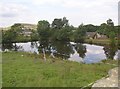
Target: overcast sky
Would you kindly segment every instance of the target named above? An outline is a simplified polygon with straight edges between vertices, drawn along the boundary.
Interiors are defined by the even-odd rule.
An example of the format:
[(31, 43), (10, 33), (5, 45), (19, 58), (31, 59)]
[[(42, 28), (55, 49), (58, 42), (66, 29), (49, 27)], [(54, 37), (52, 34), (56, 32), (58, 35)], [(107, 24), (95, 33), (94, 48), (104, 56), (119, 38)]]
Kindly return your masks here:
[(104, 22), (106, 22), (107, 19), (111, 18), (115, 24), (116, 26), (118, 23), (118, 1), (120, 0), (0, 0), (0, 27), (4, 27), (12, 25), (15, 23), (27, 23), (38, 24), (36, 23), (40, 20), (47, 20), (51, 23), (54, 19), (55, 18), (61, 18), (65, 16), (69, 21), (70, 25), (77, 26), (81, 24), (81, 23), (86, 24), (90, 24), (99, 25)]

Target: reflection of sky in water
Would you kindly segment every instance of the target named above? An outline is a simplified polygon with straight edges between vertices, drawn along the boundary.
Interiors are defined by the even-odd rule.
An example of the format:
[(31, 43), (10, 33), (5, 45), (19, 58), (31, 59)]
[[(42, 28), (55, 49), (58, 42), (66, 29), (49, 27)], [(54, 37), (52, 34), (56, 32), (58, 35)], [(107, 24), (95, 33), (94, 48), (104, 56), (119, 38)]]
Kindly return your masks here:
[(116, 59), (120, 59), (120, 51), (119, 49), (116, 53), (115, 57), (113, 58)]
[(18, 47), (19, 46), (23, 47), (17, 50), (20, 51), (31, 52), (34, 53), (34, 52), (38, 53), (38, 50), (36, 46), (31, 47), (33, 46), (31, 46), (31, 42), (26, 42), (28, 43), (16, 43)]
[(98, 46), (94, 45), (85, 44), (87, 49), (86, 56), (84, 59), (85, 62), (88, 63), (98, 62), (104, 59), (106, 59), (106, 55), (104, 53), (103, 47), (102, 46)]
[[(90, 63), (94, 63), (99, 62), (104, 59), (106, 59), (106, 55), (104, 53), (103, 46), (92, 45), (88, 44), (82, 44), (86, 46), (87, 52), (84, 54), (87, 55), (83, 58), (79, 57), (79, 55), (73, 46), (73, 50), (76, 52), (73, 54), (71, 54), (69, 59), (68, 60), (80, 62)], [(32, 53), (36, 52), (34, 53), (39, 53), (37, 48), (36, 45), (33, 45), (32, 47), (31, 42), (26, 42), (28, 43), (17, 43), (16, 42), (17, 46), (22, 47), (17, 50), (19, 51), (32, 52)], [(114, 58), (116, 59), (120, 58), (120, 49), (116, 54)], [(38, 47), (38, 43), (37, 41), (37, 45)]]
[(73, 55), (71, 54), (69, 59), (68, 60), (80, 62), (83, 62), (83, 58), (79, 57), (79, 55), (75, 49), (73, 47), (73, 49), (75, 52)]
[(104, 59), (106, 59), (106, 55), (104, 53), (103, 47), (102, 46), (98, 46), (94, 45), (84, 44), (86, 46), (87, 52), (84, 54), (86, 55), (84, 59), (83, 57), (83, 59), (79, 57), (79, 53), (78, 55), (76, 51), (75, 50), (75, 54), (71, 55), (71, 59), (70, 57), (69, 60), (78, 61), (78, 62), (83, 61), (86, 63), (93, 63), (98, 62)]

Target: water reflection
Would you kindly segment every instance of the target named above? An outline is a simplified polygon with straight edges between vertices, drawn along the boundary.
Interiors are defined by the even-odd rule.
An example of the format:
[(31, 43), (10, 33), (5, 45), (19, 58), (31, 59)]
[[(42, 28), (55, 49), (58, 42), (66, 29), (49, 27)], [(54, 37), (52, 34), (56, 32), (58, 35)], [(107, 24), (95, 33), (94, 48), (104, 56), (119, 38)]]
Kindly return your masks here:
[(56, 41), (58, 42), (52, 42), (51, 47), (52, 45), (52, 49), (53, 51), (55, 56), (60, 57), (63, 59), (67, 59), (70, 58), (70, 55), (75, 53), (74, 52), (72, 45), (71, 46), (70, 42), (62, 42)]
[(2, 44), (2, 51), (9, 51), (7, 50), (19, 51), (17, 50), (21, 47), (19, 46), (17, 46), (15, 42), (14, 44), (10, 43), (12, 44)]
[(85, 56), (86, 51), (87, 53), (86, 46), (85, 45), (78, 43), (75, 45), (75, 49), (79, 55), (79, 57), (84, 58)]
[(50, 54), (51, 50), (50, 51), (50, 46), (49, 42), (45, 41), (41, 41), (43, 42), (39, 42), (38, 51), (39, 53), (43, 53), (43, 49), (45, 52), (46, 53)]
[(79, 62), (91, 63), (95, 63), (107, 58), (111, 59), (116, 58), (117, 58), (117, 54), (116, 56), (117, 52), (118, 54), (116, 46), (112, 45), (106, 46), (103, 47), (103, 46), (92, 45), (88, 44), (83, 44), (71, 42), (62, 42), (58, 41), (54, 42), (47, 42), (43, 41), (45, 42), (34, 42), (20, 43), (6, 44), (2, 45), (2, 49), (0, 50), (5, 51), (5, 49), (7, 49), (17, 51), (22, 51), (35, 53), (40, 54), (38, 53), (43, 53), (43, 52), (48, 55), (52, 55), (52, 57), (59, 57), (63, 59), (66, 59)]
[(110, 59), (114, 59), (115, 54), (116, 56), (117, 50), (118, 50), (116, 44), (115, 46), (115, 42), (114, 44), (110, 44), (103, 47), (105, 48), (103, 48), (107, 58)]

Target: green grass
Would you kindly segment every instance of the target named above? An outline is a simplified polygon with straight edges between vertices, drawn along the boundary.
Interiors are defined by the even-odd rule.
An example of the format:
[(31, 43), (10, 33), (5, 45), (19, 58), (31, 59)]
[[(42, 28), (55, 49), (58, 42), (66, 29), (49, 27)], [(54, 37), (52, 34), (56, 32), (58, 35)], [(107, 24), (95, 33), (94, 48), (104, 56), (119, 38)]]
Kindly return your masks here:
[[(81, 64), (76, 62), (72, 62), (65, 60), (64, 61), (59, 59), (53, 59), (47, 56), (47, 60), (45, 63), (42, 59), (42, 55), (36, 55), (28, 53), (22, 52), (9, 52), (7, 53), (3, 53), (2, 56), (3, 56), (2, 61), (2, 66), (3, 72), (2, 70), (3, 83), (3, 87), (82, 87), (88, 85), (88, 84), (97, 80), (107, 75), (108, 71), (115, 66), (111, 65), (107, 65), (103, 63), (93, 64)], [(52, 62), (52, 60), (55, 60), (55, 62)]]
[(96, 44), (101, 45), (105, 45), (109, 44), (110, 40), (108, 39), (86, 39), (85, 42), (88, 43)]
[[(85, 39), (85, 42), (88, 43), (96, 44), (101, 45), (108, 45), (110, 43), (110, 39)], [(116, 40), (116, 44), (118, 41), (119, 40)]]

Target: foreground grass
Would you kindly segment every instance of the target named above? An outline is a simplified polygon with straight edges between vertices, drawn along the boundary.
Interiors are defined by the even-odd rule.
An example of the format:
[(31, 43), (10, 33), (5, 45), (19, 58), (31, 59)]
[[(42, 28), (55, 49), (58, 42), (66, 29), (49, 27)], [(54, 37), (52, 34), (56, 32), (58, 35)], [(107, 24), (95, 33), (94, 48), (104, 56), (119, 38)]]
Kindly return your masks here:
[[(47, 57), (47, 61), (45, 63), (42, 59), (41, 55), (36, 55), (28, 53), (22, 52), (9, 52), (7, 53), (3, 53), (3, 59), (2, 57), (3, 63), (2, 67), (3, 69), (3, 87), (82, 87), (88, 85), (88, 84), (97, 80), (107, 75), (108, 72), (108, 70), (116, 66), (110, 65), (106, 65), (104, 61), (104, 63), (92, 64), (82, 64), (75, 62), (65, 61), (58, 59), (53, 59), (49, 57)], [(52, 62), (52, 60), (55, 60), (55, 62)], [(113, 61), (112, 63), (117, 63)], [(108, 60), (107, 62), (109, 62)]]

